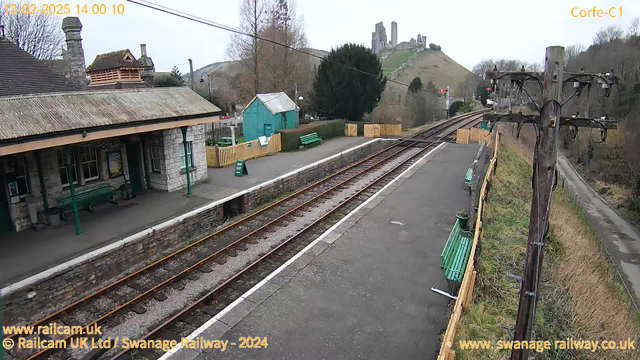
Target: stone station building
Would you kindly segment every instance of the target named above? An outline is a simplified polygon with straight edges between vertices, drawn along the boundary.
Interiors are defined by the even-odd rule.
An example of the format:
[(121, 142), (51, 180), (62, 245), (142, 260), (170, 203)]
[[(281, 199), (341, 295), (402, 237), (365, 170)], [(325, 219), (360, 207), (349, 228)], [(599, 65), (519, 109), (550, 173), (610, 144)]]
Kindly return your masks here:
[[(58, 206), (60, 199), (73, 191), (76, 197), (91, 190), (108, 184), (118, 199), (144, 189), (175, 191), (207, 179), (207, 169), (204, 124), (219, 121), (220, 109), (186, 87), (102, 91), (90, 90), (70, 92), (0, 97), (0, 160), (0, 231), (19, 231), (48, 222), (50, 209)], [(29, 213), (29, 207), (37, 209), (37, 220)]]

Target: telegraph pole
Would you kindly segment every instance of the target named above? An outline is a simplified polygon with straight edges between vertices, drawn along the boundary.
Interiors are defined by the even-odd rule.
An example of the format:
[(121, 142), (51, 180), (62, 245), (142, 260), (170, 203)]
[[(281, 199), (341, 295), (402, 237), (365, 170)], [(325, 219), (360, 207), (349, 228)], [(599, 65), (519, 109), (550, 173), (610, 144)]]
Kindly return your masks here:
[[(538, 290), (542, 269), (544, 253), (544, 239), (549, 226), (549, 216), (555, 177), (559, 133), (563, 77), (564, 47), (554, 46), (546, 48), (546, 56), (540, 119), (540, 137), (537, 152), (537, 163), (533, 176), (533, 193), (525, 264), (515, 329), (514, 341), (521, 341), (530, 340), (535, 318), (536, 307), (539, 294)], [(528, 359), (529, 349), (513, 349), (510, 360), (519, 360)]]
[(299, 118), (298, 99), (298, 90), (297, 81), (295, 84), (295, 97), (294, 95), (295, 101), (295, 115), (296, 113), (295, 126), (298, 127), (299, 125)]
[[(601, 84), (607, 98), (610, 94), (610, 86), (618, 83), (619, 78), (610, 73), (604, 74), (569, 73), (567, 82), (571, 82), (575, 91), (567, 100), (563, 101), (564, 69), (564, 47), (553, 46), (546, 49), (545, 72), (540, 80), (540, 74), (525, 72), (524, 68), (519, 72), (513, 72), (502, 74), (495, 68), (487, 73), (488, 78), (494, 79), (494, 85), (500, 101), (504, 91), (510, 96), (512, 86), (517, 85), (522, 93), (526, 81), (535, 80), (542, 90), (542, 102), (538, 105), (527, 91), (530, 99), (538, 109), (540, 116), (529, 117), (512, 113), (509, 105), (509, 112), (505, 114), (484, 114), (484, 119), (495, 123), (499, 121), (523, 124), (533, 121), (538, 137), (536, 143), (534, 156), (533, 191), (526, 255), (514, 335), (514, 341), (520, 343), (532, 340), (537, 304), (539, 297), (539, 287), (543, 265), (545, 237), (549, 228), (549, 218), (551, 207), (552, 194), (556, 181), (556, 163), (559, 140), (560, 126), (568, 126), (601, 129), (602, 140), (606, 139), (606, 130), (617, 128), (617, 121), (561, 116), (562, 106), (571, 98), (580, 96), (584, 88), (590, 89), (592, 84)], [(529, 355), (529, 349), (519, 349), (513, 348), (510, 360), (527, 360)], [(498, 84), (499, 79), (506, 79), (510, 81), (508, 91)]]
[(191, 86), (191, 90), (194, 90), (194, 75), (193, 70), (192, 59), (189, 58), (188, 60), (190, 69), (190, 76)]

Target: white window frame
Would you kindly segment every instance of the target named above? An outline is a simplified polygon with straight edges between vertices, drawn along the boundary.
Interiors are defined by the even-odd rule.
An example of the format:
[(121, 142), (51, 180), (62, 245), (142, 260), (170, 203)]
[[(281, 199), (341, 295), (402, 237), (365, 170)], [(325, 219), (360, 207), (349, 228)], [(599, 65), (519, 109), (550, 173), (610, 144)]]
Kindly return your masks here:
[[(95, 162), (95, 168), (97, 173), (95, 176), (85, 177), (84, 180), (89, 181), (100, 179), (99, 159), (98, 156), (97, 151), (94, 145), (90, 144), (81, 146), (81, 160), (80, 167), (84, 177), (84, 171), (85, 163), (88, 167), (89, 172), (91, 175), (91, 171), (90, 164)], [(85, 156), (89, 155), (89, 160), (85, 160)], [(89, 150), (87, 154), (87, 149)]]
[[(193, 158), (192, 143), (193, 142), (190, 141), (186, 142), (187, 146), (187, 153), (189, 157), (189, 169), (193, 168)], [(186, 169), (185, 160), (185, 156), (184, 152), (185, 148), (184, 143), (181, 142), (179, 146), (180, 146), (181, 150), (180, 154), (181, 168), (182, 169)]]
[[(18, 196), (22, 199), (25, 198), (27, 194), (31, 193), (31, 188), (30, 188), (28, 168), (27, 163), (26, 156), (22, 155), (16, 155), (15, 158), (15, 170), (14, 168), (15, 176), (15, 181), (18, 186), (18, 194), (14, 196)], [(19, 182), (22, 178), (26, 187), (26, 192), (20, 192)], [(23, 175), (17, 175), (19, 169), (23, 171)]]
[[(155, 145), (151, 144), (149, 147), (150, 158), (151, 162), (151, 169), (152, 171), (157, 173), (161, 173), (161, 169), (162, 155), (159, 145)], [(184, 148), (182, 144), (180, 145)]]
[[(71, 162), (76, 180), (72, 182), (74, 185), (78, 184), (78, 178), (76, 162), (75, 153), (75, 149), (71, 148), (73, 149), (70, 149), (70, 154)], [(58, 167), (59, 169), (60, 170), (64, 168), (66, 174), (66, 165), (64, 159), (64, 150), (60, 149), (62, 150), (57, 150)], [(62, 188), (67, 187), (69, 186), (69, 182), (65, 183), (62, 183), (62, 177), (60, 177)], [(67, 176), (68, 178), (68, 174), (67, 172)], [(73, 175), (72, 178), (73, 180)]]

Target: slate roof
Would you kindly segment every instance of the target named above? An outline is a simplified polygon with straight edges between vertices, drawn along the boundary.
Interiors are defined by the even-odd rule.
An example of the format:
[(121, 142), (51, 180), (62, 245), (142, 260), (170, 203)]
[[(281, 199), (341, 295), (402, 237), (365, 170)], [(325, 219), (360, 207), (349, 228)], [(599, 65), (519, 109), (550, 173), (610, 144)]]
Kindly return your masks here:
[(66, 77), (70, 72), (70, 66), (68, 62), (66, 60), (62, 59), (48, 59), (44, 60), (39, 60), (51, 70), (58, 74), (62, 75)]
[(282, 92), (274, 93), (260, 94), (256, 95), (252, 101), (251, 100), (247, 106), (248, 107), (257, 97), (273, 115), (280, 113), (291, 111), (295, 111), (296, 107), (295, 103), (288, 97), (286, 93)]
[(0, 36), (0, 97), (30, 94), (55, 92), (74, 91), (86, 89), (83, 85), (74, 82), (63, 75), (51, 70), (49, 66), (18, 47), (6, 38)]
[(142, 68), (143, 64), (138, 60), (125, 60), (124, 58), (127, 53), (130, 53), (130, 50), (126, 49), (97, 55), (95, 59), (92, 64), (87, 67), (86, 71), (89, 72), (95, 71), (104, 70), (114, 69), (122, 67), (137, 67)]
[(0, 98), (0, 118), (2, 122), (0, 129), (0, 142), (25, 137), (100, 127), (115, 127), (133, 123), (142, 123), (150, 121), (172, 119), (187, 117), (204, 117), (219, 114), (221, 110), (187, 87), (171, 87), (166, 88), (116, 90), (108, 91), (88, 90), (76, 92), (46, 94)]

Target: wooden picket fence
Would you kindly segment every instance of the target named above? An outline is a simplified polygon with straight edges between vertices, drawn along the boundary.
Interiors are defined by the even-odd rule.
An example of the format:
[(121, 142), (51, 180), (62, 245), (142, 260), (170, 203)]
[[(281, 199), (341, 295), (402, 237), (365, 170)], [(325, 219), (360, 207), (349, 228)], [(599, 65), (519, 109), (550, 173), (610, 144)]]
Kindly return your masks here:
[(467, 129), (457, 129), (456, 138), (456, 143), (459, 144), (468, 144), (469, 142), (469, 130)]
[(381, 136), (381, 128), (380, 124), (365, 124), (364, 127), (364, 137), (367, 138), (376, 138)]
[(349, 123), (345, 125), (345, 136), (350, 137), (357, 137), (357, 132), (358, 134), (357, 128), (357, 124), (353, 124)]
[(364, 136), (368, 138), (372, 138), (384, 136), (402, 136), (402, 124), (364, 124)]
[(479, 239), (482, 237), (482, 217), (488, 189), (488, 184), (493, 174), (497, 160), (499, 134), (496, 134), (494, 145), (494, 152), (481, 188), (479, 196), (477, 215), (475, 226), (474, 236), (471, 249), (464, 276), (459, 290), (457, 299), (454, 305), (452, 314), (448, 324), (447, 329), (443, 338), (438, 358), (438, 360), (452, 360), (456, 357), (453, 349), (456, 327), (460, 319), (463, 309), (468, 310), (471, 305), (472, 296), (477, 273), (474, 267), (476, 250)]
[(402, 134), (402, 124), (380, 124), (381, 128), (381, 136), (401, 136)]
[(468, 144), (470, 141), (480, 143), (485, 142), (489, 143), (491, 141), (491, 137), (489, 135), (491, 131), (478, 128), (474, 128), (468, 129), (458, 129), (456, 135), (456, 143), (461, 144)]
[(470, 129), (469, 140), (470, 141), (472, 141), (480, 143), (485, 142), (489, 142), (490, 138), (489, 134), (490, 134), (489, 130), (485, 130), (480, 128), (475, 128), (475, 127)]
[(259, 140), (255, 140), (227, 147), (209, 146), (206, 147), (207, 157), (207, 163), (208, 167), (222, 167), (235, 164), (236, 160), (245, 160), (257, 158), (281, 151), (281, 134), (272, 134), (269, 143), (263, 146), (260, 145)]

